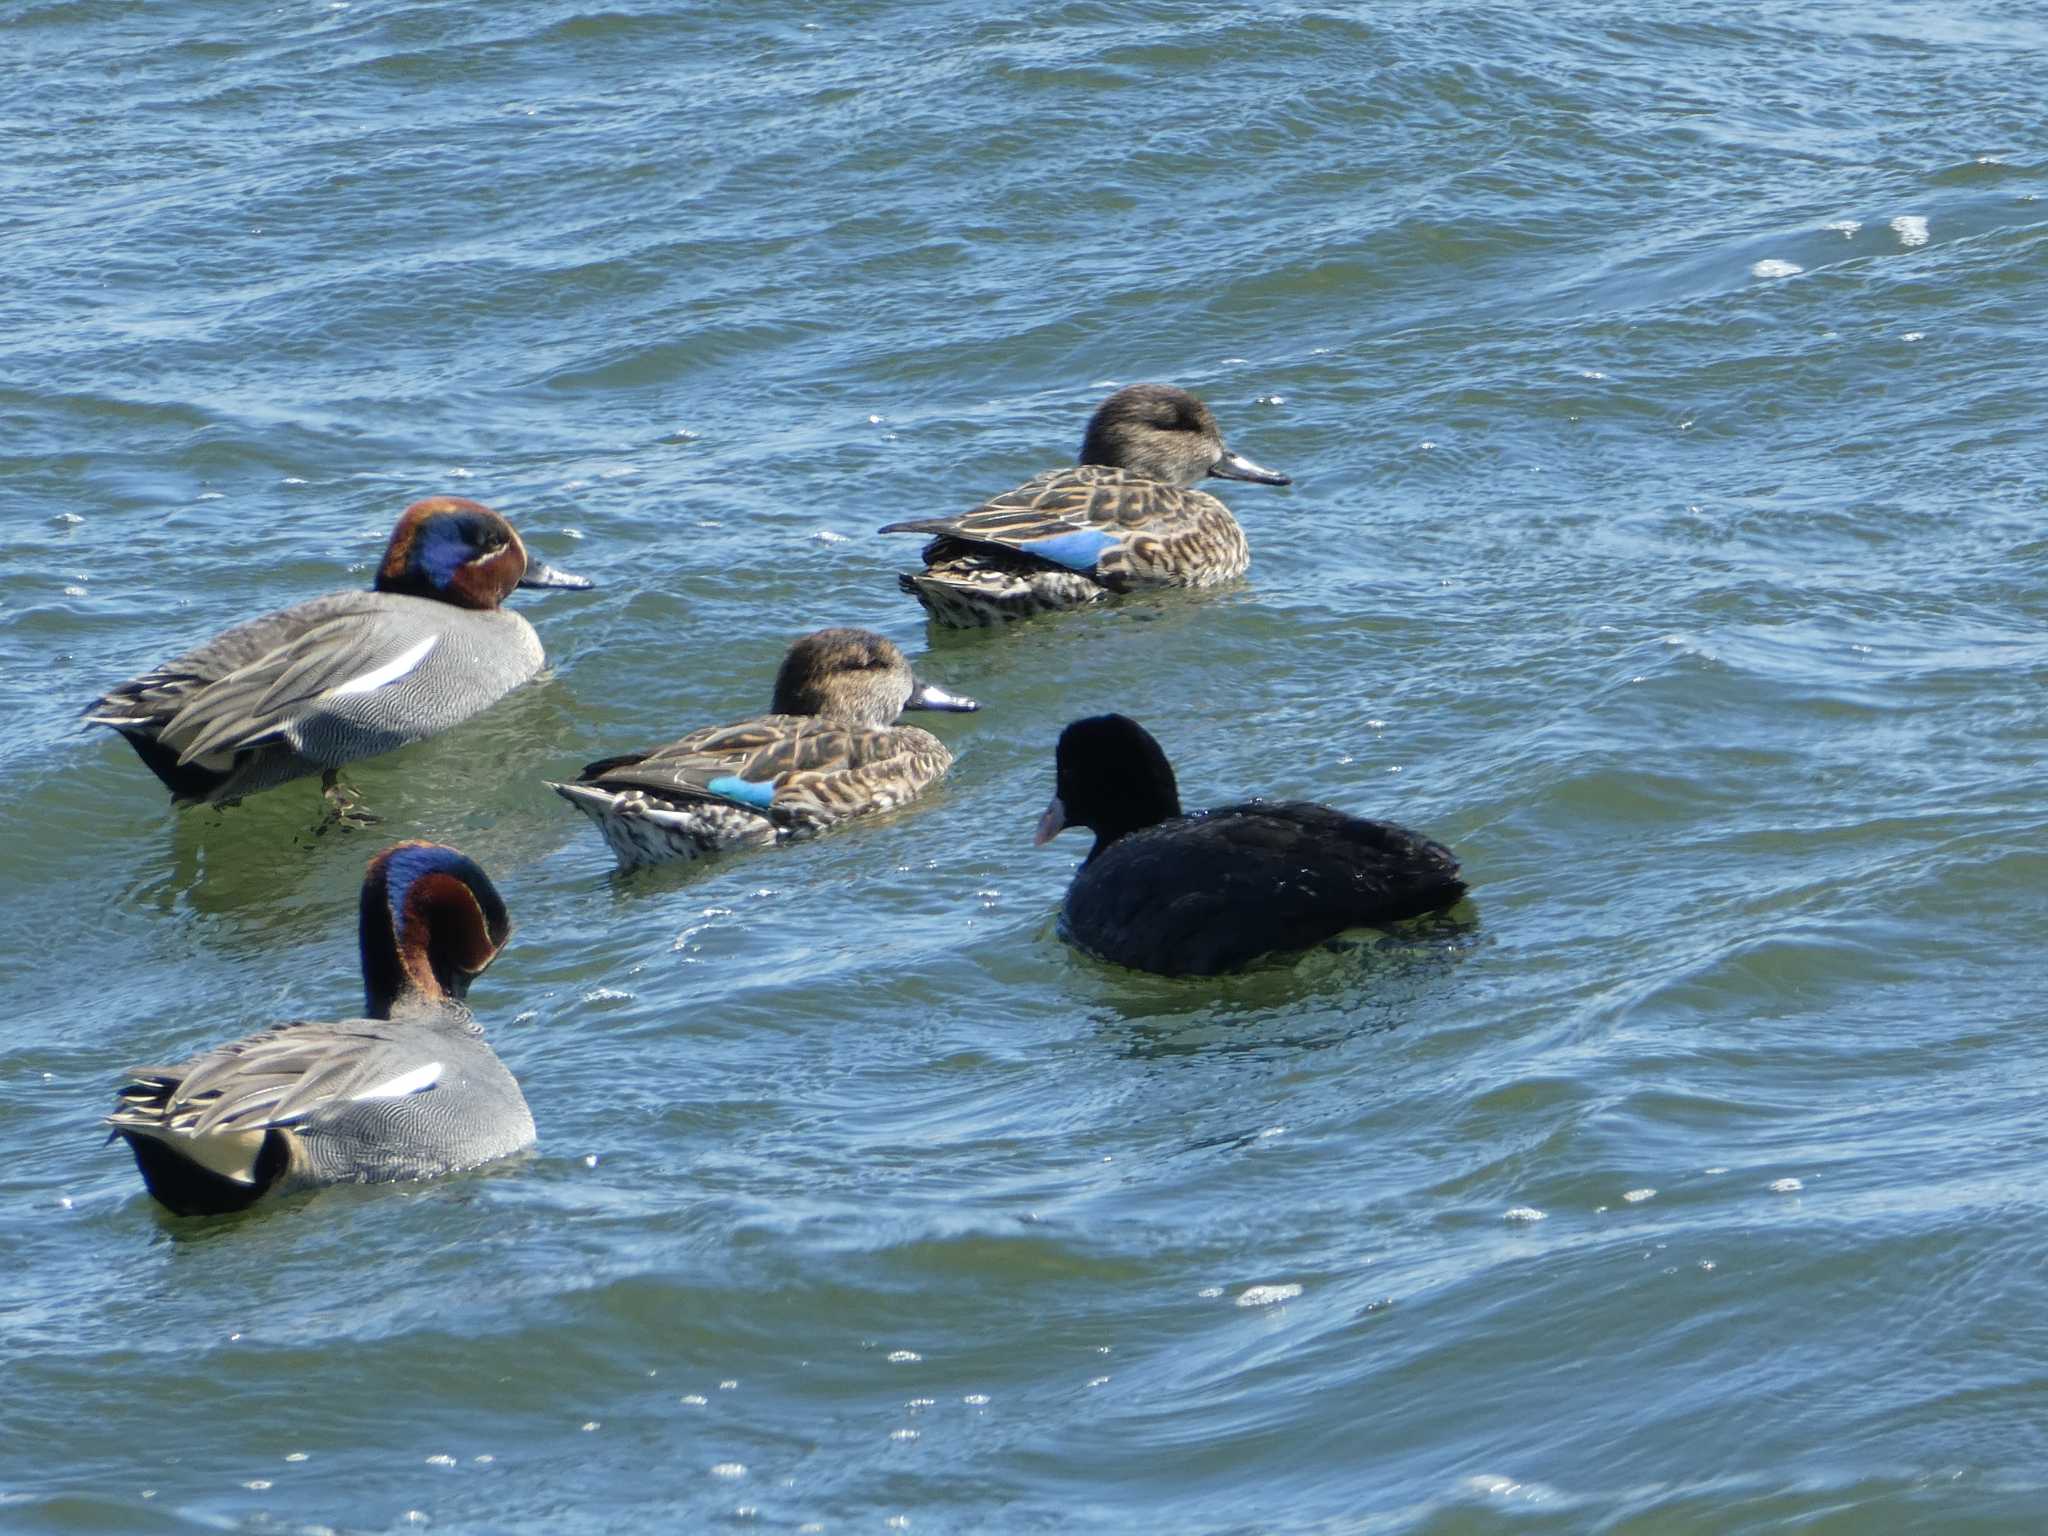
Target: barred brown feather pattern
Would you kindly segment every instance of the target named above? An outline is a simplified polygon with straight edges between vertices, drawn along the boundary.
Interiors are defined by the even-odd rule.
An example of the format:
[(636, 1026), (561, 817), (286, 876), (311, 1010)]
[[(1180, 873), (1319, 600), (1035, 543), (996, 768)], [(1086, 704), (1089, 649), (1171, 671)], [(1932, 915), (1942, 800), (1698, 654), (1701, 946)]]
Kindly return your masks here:
[[(922, 553), (927, 570), (906, 575), (901, 583), (941, 621), (963, 627), (994, 623), (1097, 601), (1106, 593), (1166, 587), (1207, 587), (1240, 577), (1250, 562), (1247, 540), (1228, 508), (1213, 496), (1105, 465), (1079, 465), (1048, 471), (958, 517), (917, 520), (894, 524), (883, 530), (927, 532), (937, 535)], [(1089, 532), (1111, 538), (1089, 574), (1070, 570), (1030, 549), (1034, 542)]]

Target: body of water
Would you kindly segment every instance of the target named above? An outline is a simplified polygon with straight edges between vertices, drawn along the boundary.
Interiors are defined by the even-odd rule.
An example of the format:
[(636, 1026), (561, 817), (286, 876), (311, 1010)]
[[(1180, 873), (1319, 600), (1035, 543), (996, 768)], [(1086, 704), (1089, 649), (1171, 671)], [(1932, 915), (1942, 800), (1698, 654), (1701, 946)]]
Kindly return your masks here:
[[(0, 1527), (10, 1531), (629, 1531), (1715, 1532), (2035, 1529), (2048, 1502), (2048, 1203), (2041, 1194), (2048, 558), (2043, 471), (2048, 28), (2035, 4), (1588, 5), (829, 4), (812, 8), (22, 0), (0, 13), (0, 980)], [(120, 1073), (275, 1021), (356, 1007), (354, 896), (367, 857), (397, 835), (454, 842), (498, 881), (517, 933), (471, 998), (541, 1127), (532, 1158), (431, 1185), (334, 1191), (222, 1222), (163, 1217), (100, 1125)], [(481, 498), (598, 591), (520, 595), (551, 671), (464, 728), (352, 772), (383, 828), (322, 834), (310, 779), (225, 811), (177, 812), (122, 742), (77, 722), (96, 693), (237, 619), (367, 579), (400, 508), (436, 491)], [(1264, 791), (1400, 820), (1454, 845), (1473, 885), (1468, 924), (1210, 982), (1152, 980), (1076, 957), (1051, 920), (1083, 840), (1031, 848), (1061, 723), (1114, 707), (1161, 736), (1192, 806)], [(958, 764), (918, 808), (793, 848), (620, 878), (590, 826), (542, 785), (586, 761), (760, 710), (792, 637), (840, 622), (880, 628), (983, 713), (938, 721)], [(959, 509), (1072, 456), (1093, 405), (1140, 378), (1198, 391), (1237, 448), (1296, 483), (1222, 487), (1254, 549), (1245, 583), (980, 633), (933, 632), (893, 582), (919, 547), (876, 526)]]

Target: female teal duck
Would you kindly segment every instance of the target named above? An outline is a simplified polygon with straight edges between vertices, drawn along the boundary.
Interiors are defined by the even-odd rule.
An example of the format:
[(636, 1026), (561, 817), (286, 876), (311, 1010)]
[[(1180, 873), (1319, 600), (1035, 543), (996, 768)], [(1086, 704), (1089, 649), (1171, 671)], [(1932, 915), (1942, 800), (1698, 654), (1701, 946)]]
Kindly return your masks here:
[(935, 621), (957, 627), (979, 627), (1100, 601), (1110, 594), (1163, 587), (1207, 587), (1234, 579), (1246, 569), (1250, 552), (1241, 528), (1219, 499), (1190, 487), (1206, 476), (1286, 486), (1291, 479), (1228, 450), (1209, 407), (1184, 389), (1141, 383), (1117, 391), (1100, 406), (1089, 423), (1077, 466), (1049, 471), (963, 515), (892, 523), (879, 531), (936, 534), (923, 553), (924, 571), (899, 575), (899, 585), (921, 602)]
[(892, 724), (905, 709), (973, 712), (979, 705), (917, 680), (901, 651), (884, 637), (858, 628), (818, 630), (793, 644), (777, 673), (770, 713), (735, 724), (701, 730), (660, 749), (609, 758), (586, 766), (576, 783), (550, 785), (594, 821), (623, 866), (689, 859), (737, 847), (762, 847), (815, 834), (842, 821), (907, 804), (948, 771), (953, 755), (939, 739), (922, 729)]
[(1097, 838), (1068, 891), (1062, 910), (1062, 932), (1078, 947), (1112, 963), (1166, 975), (1210, 975), (1238, 969), (1268, 952), (1306, 948), (1351, 927), (1382, 925), (1450, 906), (1466, 891), (1455, 856), (1444, 846), (1392, 823), (1364, 820), (1316, 803), (1254, 800), (1184, 816), (1173, 770), (1158, 742), (1133, 720), (1113, 714), (1076, 721), (1063, 731), (1056, 749), (1057, 790), (1038, 826), (1035, 842), (1042, 845), (1068, 826), (1086, 826)]
[(540, 670), (544, 653), (529, 622), (499, 606), (516, 586), (585, 588), (591, 584), (530, 557), (512, 526), (479, 502), (437, 496), (411, 505), (399, 519), (370, 591), (332, 593), (230, 628), (200, 646), (108, 692), (87, 711), (87, 720), (119, 731), (172, 793), (174, 803), (224, 804), (303, 775), (320, 772), (331, 797), (337, 767), (434, 735), (479, 712)]
[(469, 985), (500, 952), (511, 930), (505, 904), (482, 869), (454, 849), (421, 841), (398, 844), (371, 860), (360, 896), (359, 938), (365, 993), (364, 1017), (328, 1022), (290, 1022), (220, 1046), (176, 1066), (132, 1068), (107, 1123), (128, 1142), (150, 1194), (178, 1215), (237, 1211), (266, 1196), (322, 1185), (426, 1178), (467, 1169), (529, 1147), (535, 1140), (534, 1122), (516, 1081), (491, 1050), (464, 1002)]

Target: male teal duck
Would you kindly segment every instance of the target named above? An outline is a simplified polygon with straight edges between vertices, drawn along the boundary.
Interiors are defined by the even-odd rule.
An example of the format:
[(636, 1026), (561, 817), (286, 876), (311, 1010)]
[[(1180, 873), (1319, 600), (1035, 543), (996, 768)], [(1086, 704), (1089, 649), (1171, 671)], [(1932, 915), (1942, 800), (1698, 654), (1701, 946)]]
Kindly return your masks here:
[(1450, 906), (1466, 891), (1451, 850), (1412, 831), (1308, 802), (1254, 800), (1183, 816), (1174, 772), (1155, 738), (1128, 717), (1113, 714), (1075, 721), (1063, 731), (1056, 749), (1056, 792), (1037, 828), (1035, 842), (1042, 845), (1067, 826), (1084, 826), (1097, 836), (1062, 905), (1062, 929), (1074, 945), (1112, 963), (1165, 975), (1210, 975), (1235, 970), (1270, 952), (1308, 948), (1350, 927), (1382, 925)]
[(879, 634), (855, 628), (832, 628), (810, 634), (793, 645), (778, 670), (770, 713), (735, 724), (701, 730), (659, 749), (609, 758), (586, 766), (577, 782), (550, 786), (594, 821), (623, 866), (692, 859), (732, 848), (767, 846), (811, 835), (843, 821), (909, 803), (948, 771), (953, 756), (941, 740), (919, 728), (892, 724), (905, 709), (973, 712), (979, 705), (916, 679), (900, 649)]
[(109, 692), (87, 709), (87, 720), (119, 731), (172, 793), (174, 803), (230, 804), (251, 793), (318, 771), (335, 796), (334, 771), (344, 764), (426, 738), (467, 719), (534, 675), (544, 662), (541, 644), (528, 621), (500, 606), (516, 586), (586, 588), (591, 584), (530, 557), (513, 527), (485, 506), (464, 498), (436, 497), (414, 503), (400, 517), (370, 591), (334, 592), (239, 625)]
[(266, 1196), (324, 1185), (428, 1178), (467, 1169), (527, 1148), (535, 1141), (535, 1126), (516, 1080), (491, 1050), (463, 1000), (470, 985), (503, 948), (511, 929), (505, 904), (481, 868), (453, 848), (407, 841), (371, 860), (359, 900), (359, 940), (365, 992), (364, 1017), (328, 1022), (289, 1022), (219, 1046), (176, 1066), (132, 1068), (106, 1123), (129, 1144), (150, 1194), (177, 1214), (216, 1214), (243, 1209)]
[(1099, 407), (1089, 423), (1077, 466), (1048, 471), (962, 515), (891, 523), (879, 531), (935, 534), (923, 552), (924, 571), (899, 575), (899, 586), (919, 600), (936, 622), (956, 627), (982, 627), (1100, 601), (1112, 594), (1155, 588), (1213, 586), (1239, 577), (1248, 566), (1249, 548), (1241, 529), (1221, 500), (1190, 487), (1206, 476), (1277, 485), (1292, 481), (1228, 450), (1210, 408), (1186, 390), (1141, 383), (1118, 390)]

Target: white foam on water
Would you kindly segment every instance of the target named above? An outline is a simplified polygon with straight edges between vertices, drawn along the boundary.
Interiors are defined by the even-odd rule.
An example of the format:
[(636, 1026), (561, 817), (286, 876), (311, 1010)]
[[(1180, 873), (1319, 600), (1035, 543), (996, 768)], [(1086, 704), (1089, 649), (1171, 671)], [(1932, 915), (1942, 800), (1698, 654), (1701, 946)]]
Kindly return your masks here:
[(1223, 1294), (1223, 1288), (1219, 1286), (1207, 1286), (1198, 1291), (1198, 1297), (1205, 1299), (1211, 1299), (1219, 1297)]
[(1255, 1285), (1248, 1288), (1236, 1298), (1235, 1304), (1240, 1307), (1261, 1307), (1279, 1304), (1303, 1295), (1304, 1287), (1297, 1283), (1274, 1285)]
[(722, 1462), (710, 1467), (710, 1476), (726, 1480), (737, 1480), (746, 1476), (747, 1468), (743, 1463), (735, 1462)]
[(991, 1400), (989, 1394), (977, 1393), (964, 1395), (962, 1401), (965, 1405), (980, 1407), (988, 1405)]
[(903, 1349), (898, 1349), (889, 1353), (886, 1358), (889, 1363), (917, 1363), (922, 1361), (922, 1355), (914, 1351)]
[(252, 1479), (245, 1482), (242, 1486), (253, 1491), (264, 1491), (270, 1489), (273, 1485), (272, 1481), (267, 1479)]
[(1629, 1203), (1641, 1203), (1654, 1197), (1657, 1192), (1654, 1188), (1645, 1187), (1626, 1191), (1622, 1198)]
[(1792, 1193), (1802, 1191), (1804, 1182), (1795, 1177), (1786, 1177), (1773, 1181), (1768, 1187), (1771, 1192), (1780, 1193)]
[(63, 587), (63, 596), (79, 598), (89, 595), (87, 588), (74, 584)]
[(1519, 1480), (1494, 1474), (1476, 1474), (1463, 1480), (1461, 1486), (1468, 1493), (1499, 1499), (1515, 1499), (1530, 1502), (1544, 1502), (1557, 1496), (1555, 1490), (1544, 1483)]
[(1903, 215), (1890, 220), (1890, 227), (1897, 235), (1902, 247), (1910, 248), (1927, 244), (1930, 238), (1929, 221), (1925, 216)]
[(1091, 1388), (1099, 1387), (1108, 1383), (1112, 1378), (1107, 1375), (1102, 1375), (1090, 1379), (1087, 1385)]
[(1828, 223), (1822, 226), (1823, 230), (1842, 234), (1845, 239), (1851, 237), (1862, 228), (1860, 221), (1849, 219), (1844, 219)]
[(591, 1420), (593, 1421), (585, 1421), (580, 1427), (581, 1431), (587, 1433), (592, 1433), (598, 1431), (601, 1427), (601, 1421)]
[(1910, 331), (1902, 334), (1901, 340), (1908, 342), (1917, 342), (1925, 339), (1926, 332), (1916, 331)]
[(474, 472), (465, 467), (454, 467), (446, 471), (451, 478), (461, 479), (474, 478)]
[(821, 528), (814, 532), (812, 536), (814, 541), (826, 544), (834, 544), (848, 542), (850, 537), (829, 529)]
[(1777, 258), (1765, 258), (1754, 263), (1750, 270), (1752, 276), (1761, 279), (1771, 279), (1787, 277), (1798, 274), (1805, 269), (1795, 263)]
[(889, 1437), (892, 1441), (901, 1442), (915, 1441), (921, 1437), (921, 1432), (913, 1428), (904, 1427), (891, 1431)]
[(718, 1389), (722, 1391), (729, 1391), (738, 1389), (739, 1383), (737, 1379), (725, 1379), (718, 1382)]
[(583, 541), (586, 536), (582, 530), (572, 527), (565, 527), (559, 530), (561, 535), (575, 541)]
[(1539, 1222), (1547, 1218), (1547, 1213), (1531, 1206), (1515, 1206), (1504, 1212), (1504, 1219), (1510, 1222), (1525, 1223)]
[(285, 1454), (283, 1458), (287, 1463), (303, 1463), (309, 1459), (308, 1453), (300, 1451)]
[(693, 1393), (684, 1395), (678, 1399), (679, 1404), (689, 1406), (706, 1406), (709, 1400), (702, 1395)]
[(1705, 1272), (1710, 1272), (1717, 1268), (1716, 1261), (1709, 1259), (1703, 1259), (1698, 1262), (1698, 1268)]

